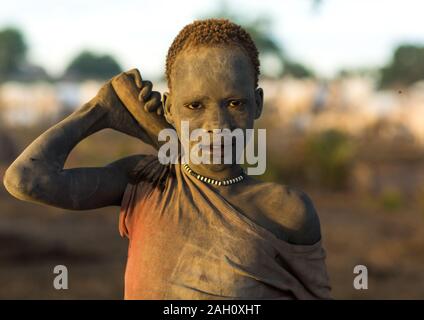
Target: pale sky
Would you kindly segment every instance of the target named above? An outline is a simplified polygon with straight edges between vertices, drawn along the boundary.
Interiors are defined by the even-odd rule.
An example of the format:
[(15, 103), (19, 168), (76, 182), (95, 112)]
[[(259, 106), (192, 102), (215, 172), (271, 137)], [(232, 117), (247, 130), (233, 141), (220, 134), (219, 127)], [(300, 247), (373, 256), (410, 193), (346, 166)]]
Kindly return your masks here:
[[(220, 1), (212, 0), (180, 0), (176, 1), (152, 0), (74, 0), (70, 1), (56, 0), (0, 0), (0, 28), (10, 25), (18, 26), (24, 33), (30, 48), (29, 55), (30, 59), (45, 68), (54, 75), (60, 74), (72, 58), (83, 49), (89, 49), (102, 53), (111, 53), (116, 57), (124, 69), (138, 67), (146, 77), (156, 77), (163, 72), (167, 49), (180, 29), (198, 17), (206, 15), (218, 7)], [(235, 13), (251, 18), (263, 15), (270, 16), (274, 22), (274, 34), (291, 56), (322, 74), (330, 76), (342, 68), (382, 65), (388, 61), (394, 47), (401, 42), (410, 42), (424, 44), (424, 0), (324, 0), (318, 11), (312, 10), (312, 0), (264, 0), (260, 1), (240, 0), (227, 0), (227, 4)]]

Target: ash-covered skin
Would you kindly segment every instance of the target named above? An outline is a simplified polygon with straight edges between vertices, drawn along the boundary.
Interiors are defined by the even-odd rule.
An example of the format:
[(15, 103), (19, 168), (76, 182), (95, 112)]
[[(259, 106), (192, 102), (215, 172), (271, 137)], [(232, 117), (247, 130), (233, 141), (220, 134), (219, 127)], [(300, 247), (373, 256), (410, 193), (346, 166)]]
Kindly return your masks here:
[[(221, 46), (210, 47), (202, 46), (183, 51), (176, 59), (175, 67), (171, 75), (172, 85), (171, 93), (164, 93), (165, 107), (165, 117), (175, 127), (179, 137), (181, 137), (181, 121), (188, 121), (190, 126), (190, 132), (195, 129), (201, 128), (208, 132), (212, 143), (214, 129), (228, 129), (232, 131), (238, 128), (244, 130), (253, 128), (254, 120), (260, 116), (263, 104), (263, 93), (261, 88), (255, 88), (254, 70), (248, 57), (242, 49), (236, 46)], [(208, 177), (220, 180), (230, 177), (238, 176), (242, 172), (239, 164), (194, 164), (189, 162), (190, 167), (196, 172)], [(190, 141), (190, 151), (198, 141)], [(233, 160), (235, 160), (235, 146), (233, 146)]]
[[(100, 90), (96, 96), (80, 108), (42, 134), (26, 148), (7, 170), (4, 177), (4, 184), (7, 190), (18, 199), (67, 209), (80, 210), (91, 209), (114, 205), (119, 206), (126, 186), (128, 182), (128, 173), (144, 155), (136, 155), (123, 158), (103, 167), (78, 168), (64, 169), (66, 160), (73, 148), (81, 141), (92, 134), (106, 128), (110, 128), (140, 139), (145, 142), (157, 148), (159, 143), (149, 135), (149, 123), (145, 123), (144, 129), (137, 123), (118, 98), (109, 80)], [(161, 97), (159, 92), (152, 91), (152, 85), (150, 81), (142, 81), (140, 74), (134, 69), (127, 73), (140, 91), (140, 106), (151, 112), (156, 112), (161, 106)]]
[[(255, 87), (255, 74), (251, 61), (243, 49), (234, 45), (224, 45), (220, 46), (200, 46), (182, 51), (176, 59), (174, 68), (171, 74), (172, 88), (169, 93), (164, 93), (164, 109), (166, 120), (174, 126), (179, 137), (181, 137), (181, 120), (189, 121), (191, 131), (197, 128), (202, 128), (208, 131), (212, 137), (213, 130), (226, 128), (232, 130), (239, 128), (244, 130), (253, 128), (254, 120), (260, 117), (263, 106), (263, 89)], [(312, 203), (308, 196), (302, 192), (274, 183), (265, 183), (247, 175), (241, 182), (227, 186), (211, 186), (234, 206), (254, 221), (272, 231), (281, 239), (300, 244), (311, 244), (316, 242), (321, 238), (319, 220)], [(220, 180), (240, 175), (241, 170), (240, 165), (234, 162), (230, 164), (194, 164), (189, 161), (190, 167), (196, 172), (208, 177)], [(254, 195), (245, 192), (251, 185), (266, 184), (265, 192)], [(278, 209), (266, 212), (263, 208), (263, 203), (275, 203)], [(190, 145), (190, 149), (198, 142), (192, 141)], [(233, 146), (233, 160), (235, 153), (235, 146)]]
[[(158, 147), (154, 136), (158, 134), (158, 125), (142, 119), (140, 115), (132, 117), (128, 110), (118, 99), (109, 81), (93, 99), (69, 116), (45, 132), (29, 145), (5, 172), (4, 183), (8, 191), (18, 199), (74, 210), (92, 209), (107, 206), (119, 206), (132, 169), (145, 156), (137, 155), (123, 158), (103, 167), (63, 169), (65, 161), (73, 148), (81, 141), (90, 135), (105, 128), (110, 128), (138, 138), (145, 142)], [(180, 120), (190, 120), (190, 129), (203, 128), (207, 130), (218, 129), (252, 128), (254, 120), (260, 116), (263, 102), (263, 90), (255, 87), (255, 79), (253, 69), (248, 58), (243, 50), (233, 45), (196, 47), (182, 51), (176, 59), (172, 76), (172, 90), (164, 95), (166, 120), (180, 133)], [(227, 186), (211, 186), (229, 202), (254, 221), (272, 232), (279, 238), (294, 244), (314, 244), (321, 238), (319, 220), (312, 203), (305, 193), (274, 183), (265, 183), (247, 176), (242, 182)], [(161, 115), (160, 93), (152, 91), (151, 82), (143, 81), (136, 69), (128, 72), (140, 92), (142, 108)], [(192, 165), (193, 169), (206, 176), (219, 179), (237, 176), (241, 170), (238, 164)], [(253, 195), (248, 192), (249, 185), (266, 184), (262, 192)], [(263, 203), (274, 203), (273, 210), (264, 210)]]

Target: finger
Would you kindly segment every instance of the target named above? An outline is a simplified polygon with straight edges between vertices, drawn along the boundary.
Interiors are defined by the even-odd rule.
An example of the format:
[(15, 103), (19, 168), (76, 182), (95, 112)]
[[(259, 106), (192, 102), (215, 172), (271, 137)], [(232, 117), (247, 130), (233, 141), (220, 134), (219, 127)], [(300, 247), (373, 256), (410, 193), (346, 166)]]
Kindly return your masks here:
[(150, 98), (152, 90), (153, 84), (149, 81), (142, 81), (142, 88), (139, 95), (139, 100), (142, 101), (147, 102)]
[(156, 112), (159, 106), (160, 108), (161, 104), (161, 97), (159, 92), (153, 91), (150, 98), (146, 103), (144, 107), (146, 111), (151, 112)]
[(163, 116), (165, 113), (164, 109), (165, 107), (164, 101), (165, 100), (161, 99), (160, 106), (157, 110), (158, 115), (159, 115)]
[(149, 100), (149, 102), (147, 102), (144, 106), (145, 111), (150, 112), (157, 112), (157, 110), (160, 105), (158, 102)]
[(160, 105), (161, 103), (161, 97), (159, 92), (153, 91), (151, 94), (150, 99), (146, 102), (145, 106), (145, 110), (149, 112), (155, 112)]
[(141, 91), (140, 92), (138, 95), (138, 99), (140, 102), (144, 102), (144, 98)]
[(142, 78), (140, 73), (138, 69), (136, 68), (130, 70), (126, 72), (125, 72), (128, 76), (132, 77), (136, 84), (136, 86), (140, 89), (142, 89), (143, 84), (142, 82)]

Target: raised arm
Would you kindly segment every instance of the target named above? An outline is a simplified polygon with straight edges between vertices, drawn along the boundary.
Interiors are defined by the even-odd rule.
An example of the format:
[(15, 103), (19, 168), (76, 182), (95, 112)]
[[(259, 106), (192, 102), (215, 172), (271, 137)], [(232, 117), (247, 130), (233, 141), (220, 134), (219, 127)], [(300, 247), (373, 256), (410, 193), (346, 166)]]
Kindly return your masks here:
[[(158, 125), (149, 123), (153, 118), (147, 117), (142, 128), (140, 121), (141, 113), (137, 121), (119, 100), (110, 80), (100, 90), (94, 98), (63, 120), (50, 128), (29, 145), (7, 170), (4, 176), (4, 184), (7, 190), (18, 199), (67, 209), (80, 210), (92, 209), (112, 205), (120, 205), (123, 193), (128, 182), (128, 174), (143, 155), (132, 156), (121, 159), (103, 167), (78, 168), (64, 169), (65, 162), (72, 149), (81, 141), (90, 135), (105, 128), (111, 128), (140, 139), (147, 143), (157, 147), (151, 127), (158, 131)], [(138, 99), (140, 110), (153, 111), (160, 117), (157, 111), (161, 104), (160, 93), (152, 91), (151, 82), (141, 81), (138, 72), (133, 71), (119, 75), (113, 79), (125, 78), (127, 86), (131, 86), (140, 92)], [(114, 87), (119, 90), (123, 88)]]

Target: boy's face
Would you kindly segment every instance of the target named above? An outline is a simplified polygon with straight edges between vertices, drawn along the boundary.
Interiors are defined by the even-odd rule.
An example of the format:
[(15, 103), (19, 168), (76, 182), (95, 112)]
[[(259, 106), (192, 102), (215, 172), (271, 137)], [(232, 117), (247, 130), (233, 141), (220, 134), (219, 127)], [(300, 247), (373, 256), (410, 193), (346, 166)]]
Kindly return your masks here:
[[(181, 121), (189, 121), (190, 132), (195, 129), (204, 128), (210, 135), (210, 141), (212, 145), (213, 129), (228, 129), (232, 130), (239, 128), (243, 130), (253, 128), (253, 123), (261, 114), (263, 97), (262, 88), (255, 89), (255, 81), (253, 65), (245, 52), (240, 48), (233, 46), (220, 47), (202, 46), (183, 51), (177, 56), (171, 76), (172, 86), (172, 92), (164, 95), (165, 103), (165, 115), (167, 119), (175, 128), (181, 140)], [(218, 171), (223, 165), (211, 164), (207, 167), (213, 166)], [(199, 142), (190, 142), (190, 149)]]

